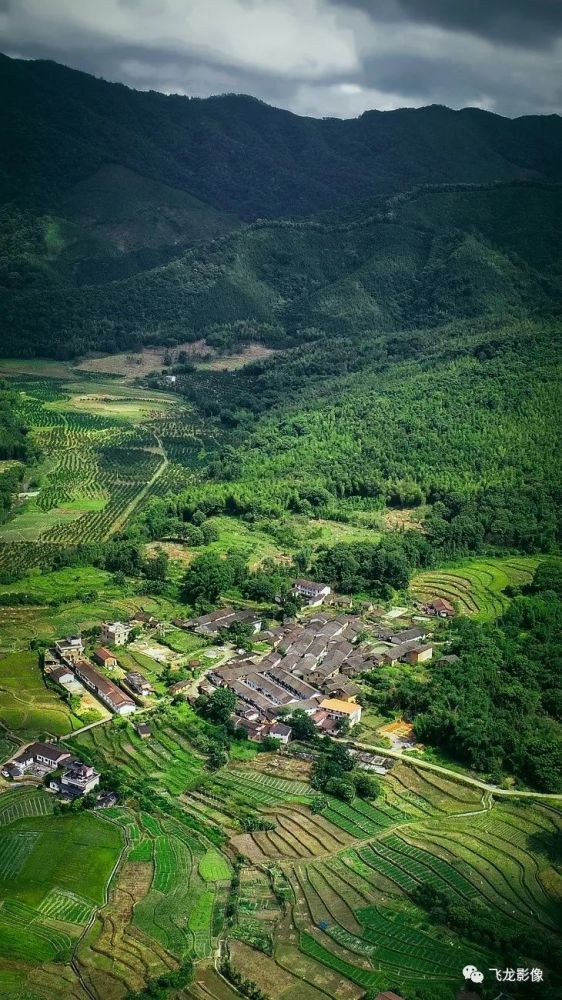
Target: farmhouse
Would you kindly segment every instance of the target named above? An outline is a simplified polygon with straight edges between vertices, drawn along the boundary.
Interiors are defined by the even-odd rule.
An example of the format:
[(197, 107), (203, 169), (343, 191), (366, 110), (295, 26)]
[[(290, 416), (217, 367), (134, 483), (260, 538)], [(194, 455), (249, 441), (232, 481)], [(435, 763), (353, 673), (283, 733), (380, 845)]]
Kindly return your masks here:
[(412, 627), (412, 628), (400, 631), (400, 632), (389, 635), (389, 641), (394, 644), (398, 645), (415, 640), (424, 640), (427, 635), (426, 629), (419, 627)]
[(132, 671), (126, 674), (125, 679), (126, 684), (136, 693), (143, 696), (149, 695), (154, 691), (149, 681), (136, 671)]
[(326, 712), (329, 718), (337, 720), (346, 719), (353, 725), (359, 722), (361, 718), (361, 706), (354, 703), (332, 698), (326, 698), (320, 704), (320, 709)]
[(298, 579), (294, 581), (293, 592), (296, 595), (307, 599), (308, 606), (318, 606), (322, 604), (326, 597), (330, 595), (332, 589), (326, 584), (303, 579)]
[(403, 657), (404, 661), (412, 664), (416, 664), (421, 662), (425, 662), (431, 659), (433, 655), (433, 649), (431, 645), (418, 645), (408, 650), (407, 650)]
[(452, 604), (444, 598), (437, 597), (422, 607), (427, 614), (434, 616), (445, 618), (454, 616), (455, 610)]
[(159, 623), (158, 619), (154, 616), (148, 613), (140, 611), (137, 611), (129, 620), (128, 624), (132, 627), (139, 626), (149, 628), (156, 628)]
[(115, 620), (115, 622), (103, 622), (101, 628), (101, 633), (102, 643), (118, 646), (124, 645), (127, 641), (132, 627)]
[(89, 793), (99, 784), (100, 778), (100, 774), (91, 766), (75, 760), (70, 763), (68, 767), (64, 770), (60, 778), (55, 778), (50, 780), (49, 785), (51, 789), (73, 797), (83, 796)]
[(118, 665), (118, 661), (114, 654), (104, 647), (99, 647), (94, 651), (93, 656), (94, 660), (101, 665), (109, 669), (112, 669)]
[(121, 715), (126, 715), (136, 711), (136, 704), (119, 687), (102, 675), (87, 660), (79, 660), (75, 665), (75, 674), (89, 688), (115, 713)]
[(146, 723), (139, 723), (136, 727), (137, 734), (143, 739), (151, 738), (152, 732), (150, 726)]
[(184, 679), (177, 682), (172, 685), (168, 688), (168, 692), (173, 695), (178, 694), (185, 691), (190, 687), (192, 682), (188, 679)]
[(80, 637), (69, 637), (55, 642), (55, 649), (56, 653), (59, 657), (73, 662), (82, 656), (84, 648)]
[(58, 666), (49, 671), (49, 676), (57, 683), (62, 685), (74, 681), (74, 676), (71, 670), (64, 666)]
[(68, 751), (53, 744), (37, 742), (31, 744), (10, 761), (3, 765), (2, 774), (6, 777), (17, 778), (35, 768), (44, 773), (55, 770), (62, 764), (70, 759), (71, 755)]
[(220, 629), (238, 623), (250, 625), (255, 635), (261, 630), (262, 622), (262, 617), (250, 608), (236, 612), (232, 607), (227, 607), (193, 619), (184, 621), (182, 627), (194, 631), (198, 634), (214, 637), (218, 634)]
[(272, 722), (263, 726), (263, 738), (271, 738), (279, 740), (279, 742), (285, 745), (290, 741), (292, 733), (292, 729), (283, 723), (277, 722)]
[(104, 791), (98, 792), (96, 796), (96, 803), (95, 808), (108, 808), (118, 803), (118, 797), (116, 793), (112, 791)]

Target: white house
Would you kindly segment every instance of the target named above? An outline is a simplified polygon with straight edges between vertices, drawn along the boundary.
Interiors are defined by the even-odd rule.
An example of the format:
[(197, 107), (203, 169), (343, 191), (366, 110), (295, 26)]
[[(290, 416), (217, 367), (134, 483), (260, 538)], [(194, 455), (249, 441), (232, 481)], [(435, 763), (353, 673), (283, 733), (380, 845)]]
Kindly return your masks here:
[(63, 772), (61, 778), (50, 779), (50, 788), (55, 791), (59, 791), (74, 796), (84, 796), (93, 790), (99, 783), (100, 779), (100, 775), (94, 768), (79, 761), (73, 761)]
[(322, 604), (325, 599), (331, 592), (331, 588), (326, 584), (303, 579), (298, 579), (294, 581), (293, 589), (293, 593), (301, 597), (306, 598), (309, 606), (318, 606)]

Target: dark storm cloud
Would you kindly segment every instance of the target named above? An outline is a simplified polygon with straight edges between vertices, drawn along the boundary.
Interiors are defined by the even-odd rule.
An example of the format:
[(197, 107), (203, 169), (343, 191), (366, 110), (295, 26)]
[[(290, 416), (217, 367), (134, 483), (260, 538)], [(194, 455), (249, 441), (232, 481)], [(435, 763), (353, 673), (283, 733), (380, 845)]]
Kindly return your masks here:
[(351, 117), (367, 110), (440, 103), (455, 107), (472, 105), (511, 115), (561, 111), (562, 0), (281, 0), (100, 0), (82, 4), (67, 0), (0, 0), (0, 37), (5, 38), (4, 51), (26, 58), (49, 58), (134, 87), (203, 96), (231, 91), (250, 93), (269, 102), (303, 114)]
[(408, 20), (420, 24), (431, 24), (455, 31), (467, 31), (486, 39), (525, 46), (534, 45), (550, 47), (562, 33), (562, 3), (558, 0), (332, 0), (336, 6), (349, 6), (359, 8), (371, 16), (374, 21), (381, 20), (391, 21)]

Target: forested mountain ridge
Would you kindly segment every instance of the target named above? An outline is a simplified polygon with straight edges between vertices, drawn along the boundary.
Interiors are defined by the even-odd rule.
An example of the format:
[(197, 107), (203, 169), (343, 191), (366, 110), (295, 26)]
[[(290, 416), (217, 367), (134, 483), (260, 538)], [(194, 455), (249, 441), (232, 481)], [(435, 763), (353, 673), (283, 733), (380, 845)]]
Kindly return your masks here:
[(357, 209), (311, 220), (258, 222), (226, 236), (197, 245), (164, 266), (137, 273), (123, 280), (77, 287), (63, 277), (64, 268), (53, 277), (60, 251), (53, 247), (49, 273), (33, 254), (34, 239), (38, 245), (37, 228), (30, 227), (25, 250), (17, 257), (18, 234), (13, 232), (0, 300), (0, 317), (9, 334), (1, 348), (5, 355), (73, 357), (91, 348), (112, 351), (150, 342), (179, 343), (205, 336), (223, 346), (241, 339), (254, 339), (280, 348), (328, 338), (352, 336), (364, 342), (363, 350), (372, 351), (378, 333), (441, 325), (452, 320), (526, 315), (557, 316), (561, 299), (562, 219), (562, 188), (555, 185), (513, 183), (509, 185), (442, 187), (365, 205), (358, 219)]
[(532, 116), (511, 120), (472, 108), (457, 112), (441, 106), (383, 112), (370, 111), (353, 120), (304, 118), (240, 94), (201, 99), (132, 90), (50, 62), (0, 58), (0, 102), (4, 140), (1, 154), (0, 199), (31, 203), (44, 210), (52, 210), (67, 189), (108, 163), (115, 163), (189, 193), (221, 211), (233, 212), (243, 219), (306, 214), (374, 195), (387, 195), (421, 183), (472, 182), (519, 179), (562, 180), (562, 120), (557, 116)]

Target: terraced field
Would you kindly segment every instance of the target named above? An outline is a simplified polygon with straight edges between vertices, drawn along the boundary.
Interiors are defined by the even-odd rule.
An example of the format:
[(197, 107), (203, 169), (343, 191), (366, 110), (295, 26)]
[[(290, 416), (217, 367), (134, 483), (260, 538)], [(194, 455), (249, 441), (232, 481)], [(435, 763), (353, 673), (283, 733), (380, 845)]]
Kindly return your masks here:
[[(104, 900), (106, 887), (122, 845), (120, 829), (91, 814), (52, 817), (52, 798), (42, 791), (17, 789), (0, 794), (0, 823), (2, 827), (0, 842), (0, 966), (7, 958), (14, 964), (13, 983), (0, 981), (1, 995), (9, 997), (38, 997), (57, 996), (85, 1000), (82, 989), (68, 963), (86, 924)], [(55, 977), (51, 972), (54, 962), (59, 972)]]
[(517, 556), (508, 558), (481, 560), (466, 560), (456, 568), (429, 571), (416, 575), (411, 582), (410, 589), (415, 598), (424, 602), (438, 596), (445, 598), (454, 604), (460, 613), (480, 618), (484, 620), (498, 617), (508, 605), (509, 599), (504, 592), (509, 585), (521, 585), (529, 582), (540, 559), (533, 557)]
[(24, 501), (11, 519), (0, 527), (0, 544), (23, 542), (50, 542), (64, 545), (105, 540), (117, 531), (140, 502), (151, 494), (164, 495), (172, 488), (186, 485), (186, 466), (196, 466), (203, 439), (192, 423), (175, 410), (173, 417), (166, 414), (174, 401), (164, 394), (118, 385), (111, 381), (95, 383), (88, 379), (76, 383), (30, 377), (14, 379), (14, 386), (20, 390), (22, 412), (42, 453), (43, 478), (38, 493)]
[[(287, 988), (286, 975), (298, 977), (303, 991), (325, 989), (331, 975), (339, 978), (338, 995), (354, 996), (353, 991), (394, 989), (406, 997), (424, 983), (435, 1000), (450, 1000), (462, 986), (462, 966), (470, 962), (487, 969), (494, 964), (493, 949), (473, 941), (464, 941), (451, 930), (432, 924), (411, 898), (418, 888), (430, 886), (464, 909), (480, 904), (523, 935), (532, 934), (538, 923), (546, 936), (555, 935), (562, 913), (562, 883), (547, 852), (538, 856), (532, 837), (562, 831), (562, 812), (552, 808), (482, 800), (477, 789), (400, 763), (383, 782), (383, 796), (372, 804), (356, 799), (350, 804), (331, 799), (321, 815), (312, 814), (305, 783), (291, 782), (245, 766), (220, 773), (214, 783), (228, 794), (239, 795), (243, 786), (248, 799), (275, 828), (233, 836), (232, 845), (247, 858), (246, 879), (239, 893), (238, 918), (232, 933), (239, 942), (233, 952), (246, 971), (253, 967), (247, 949), (252, 949), (257, 968), (263, 969), (264, 981), (276, 982)], [(284, 916), (273, 909), (263, 913), (268, 887), (255, 877), (256, 865), (287, 882), (289, 907)], [(254, 903), (251, 887), (255, 880)]]
[(142, 740), (131, 725), (121, 729), (111, 725), (95, 728), (78, 736), (73, 745), (91, 748), (101, 754), (107, 760), (121, 768), (134, 780), (141, 775), (149, 780), (155, 790), (177, 797), (191, 786), (201, 774), (204, 761), (193, 750), (180, 732), (169, 723), (154, 719), (151, 723), (152, 737), (148, 740)]
[(50, 689), (46, 687), (39, 665), (37, 654), (32, 652), (18, 652), (0, 658), (0, 715), (3, 722), (10, 731), (24, 739), (36, 738), (45, 734), (60, 737), (80, 727), (82, 722), (71, 710), (67, 703), (63, 701)]

